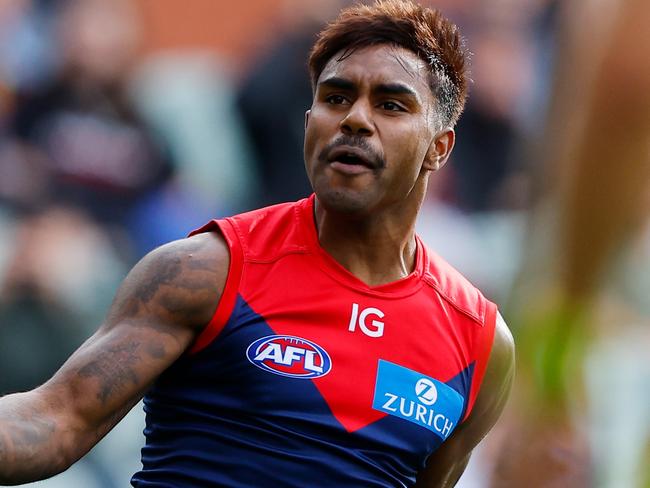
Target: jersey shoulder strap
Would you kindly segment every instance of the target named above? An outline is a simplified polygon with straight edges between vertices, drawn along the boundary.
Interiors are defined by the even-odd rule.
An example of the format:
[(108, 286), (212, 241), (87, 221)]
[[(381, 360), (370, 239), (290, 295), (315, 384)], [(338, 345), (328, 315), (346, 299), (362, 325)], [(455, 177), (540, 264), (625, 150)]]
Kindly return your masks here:
[(297, 202), (280, 204), (251, 211), (222, 219), (214, 219), (198, 229), (191, 232), (190, 236), (206, 232), (220, 232), (226, 241), (230, 254), (230, 261), (227, 279), (216, 310), (211, 319), (189, 350), (190, 355), (203, 349), (217, 337), (228, 321), (235, 307), (242, 273), (247, 263), (256, 262), (271, 262), (288, 253), (297, 252), (307, 252), (307, 246), (302, 242), (300, 230), (299, 208), (307, 203), (307, 199)]

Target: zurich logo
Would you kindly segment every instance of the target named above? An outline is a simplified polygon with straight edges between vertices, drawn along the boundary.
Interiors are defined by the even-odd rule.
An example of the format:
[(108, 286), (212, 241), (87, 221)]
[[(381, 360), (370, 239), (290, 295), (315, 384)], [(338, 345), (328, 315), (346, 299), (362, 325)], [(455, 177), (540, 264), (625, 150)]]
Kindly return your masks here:
[(374, 409), (410, 422), (431, 431), (444, 441), (449, 437), (459, 423), (463, 411), (464, 397), (457, 391), (450, 386), (438, 380), (397, 364), (381, 359), (378, 363), (375, 391), (372, 405)]
[(309, 379), (324, 376), (331, 370), (332, 363), (328, 354), (323, 348), (311, 341), (299, 337), (283, 335), (274, 335), (261, 338), (250, 344), (246, 351), (246, 355), (249, 361), (256, 366), (272, 373), (288, 377), (304, 379)]
[(422, 378), (418, 380), (415, 386), (415, 392), (417, 396), (418, 400), (426, 405), (433, 405), (436, 401), (438, 396), (436, 387), (434, 383), (430, 380), (426, 378)]

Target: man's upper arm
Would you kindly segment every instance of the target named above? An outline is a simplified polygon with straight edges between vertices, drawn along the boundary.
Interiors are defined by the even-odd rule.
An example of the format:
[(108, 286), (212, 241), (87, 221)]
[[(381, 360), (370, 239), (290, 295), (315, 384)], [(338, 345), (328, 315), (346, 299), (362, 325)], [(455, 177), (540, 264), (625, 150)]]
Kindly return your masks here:
[(429, 459), (426, 468), (418, 477), (417, 488), (423, 488), (453, 487), (467, 465), (472, 450), (485, 436), (497, 421), (506, 403), (513, 383), (515, 360), (513, 338), (501, 315), (497, 314), (496, 325), (494, 339), (486, 372), (478, 395), (470, 416), (440, 447)]
[(221, 235), (209, 233), (170, 243), (150, 253), (133, 268), (120, 287), (105, 321), (98, 331), (76, 351), (51, 380), (34, 392), (42, 399), (47, 399), (67, 432), (74, 449), (73, 457), (79, 457), (115, 425), (142, 396), (151, 383), (187, 349), (214, 313), (227, 276), (229, 260), (228, 249)]

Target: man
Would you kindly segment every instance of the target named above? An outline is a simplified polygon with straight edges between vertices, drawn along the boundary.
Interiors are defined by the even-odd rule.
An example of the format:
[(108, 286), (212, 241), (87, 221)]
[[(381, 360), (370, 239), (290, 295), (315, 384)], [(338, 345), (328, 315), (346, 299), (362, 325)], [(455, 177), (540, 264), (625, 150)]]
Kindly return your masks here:
[(453, 486), (461, 474), (473, 449), (497, 420), (510, 390), (513, 372), (513, 342), (494, 305), (419, 241), (414, 232), (415, 217), (424, 197), (429, 175), (446, 163), (455, 141), (453, 127), (463, 107), (466, 91), (465, 57), (456, 28), (436, 12), (405, 1), (389, 1), (349, 8), (321, 33), (309, 59), (315, 97), (305, 120), (305, 163), (315, 195), (296, 203), (279, 205), (211, 223), (187, 239), (168, 244), (149, 254), (127, 276), (103, 325), (47, 383), (34, 391), (7, 396), (0, 403), (0, 480), (14, 483), (48, 476), (62, 470), (86, 453), (145, 394), (147, 444), (143, 449), (143, 469), (131, 480), (134, 487), (299, 486)]

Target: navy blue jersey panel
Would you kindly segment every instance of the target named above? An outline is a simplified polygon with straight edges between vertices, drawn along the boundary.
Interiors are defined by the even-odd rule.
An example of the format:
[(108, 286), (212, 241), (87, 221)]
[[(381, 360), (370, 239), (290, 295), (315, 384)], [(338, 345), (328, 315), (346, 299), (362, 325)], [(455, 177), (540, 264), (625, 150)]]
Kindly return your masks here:
[[(312, 381), (272, 374), (252, 364), (246, 357), (246, 347), (261, 338), (275, 333), (239, 296), (232, 316), (219, 337), (210, 345), (196, 354), (182, 357), (162, 375), (145, 397), (147, 443), (142, 450), (143, 469), (132, 477), (132, 486), (139, 487), (308, 487), (314, 486), (371, 487), (411, 486), (415, 483), (414, 459), (426, 458), (427, 453), (413, 449), (407, 438), (417, 435), (429, 436), (421, 445), (426, 449), (435, 448), (436, 436), (396, 418), (385, 418), (356, 432), (348, 433), (332, 414), (326, 402)], [(386, 436), (394, 436), (395, 450), (387, 453), (385, 447)]]
[(464, 418), (467, 408), (467, 400), (469, 397), (474, 373), (475, 363), (473, 362), (467, 367), (450, 380), (445, 383), (454, 389), (463, 396), (465, 400), (462, 413), (460, 417), (462, 419)]

